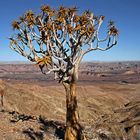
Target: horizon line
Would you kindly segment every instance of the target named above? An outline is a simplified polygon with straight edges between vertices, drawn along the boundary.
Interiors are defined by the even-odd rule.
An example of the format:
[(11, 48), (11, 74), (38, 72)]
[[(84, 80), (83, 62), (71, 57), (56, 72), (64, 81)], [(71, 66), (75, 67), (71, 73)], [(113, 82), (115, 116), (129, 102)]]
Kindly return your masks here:
[[(96, 62), (101, 63), (112, 63), (125, 62), (140, 62), (140, 60), (116, 60), (108, 61), (94, 60), (90, 60), (88, 61), (81, 61), (81, 63), (98, 63)], [(17, 60), (19, 61), (14, 60), (16, 61), (11, 60), (13, 61), (0, 61), (0, 64), (32, 64), (33, 63), (34, 65), (35, 62), (28, 61), (28, 60), (23, 61)]]

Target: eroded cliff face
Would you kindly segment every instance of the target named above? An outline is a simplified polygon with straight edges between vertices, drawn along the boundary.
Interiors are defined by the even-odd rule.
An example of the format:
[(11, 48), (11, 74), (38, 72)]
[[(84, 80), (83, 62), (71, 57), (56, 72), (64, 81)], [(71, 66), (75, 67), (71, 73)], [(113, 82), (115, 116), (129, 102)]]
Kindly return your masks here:
[[(129, 61), (131, 62), (109, 62), (111, 63), (103, 62), (94, 62), (96, 63), (90, 62), (85, 62), (81, 63), (79, 70), (79, 83), (89, 84), (92, 83), (106, 83), (106, 82), (110, 83), (114, 82), (113, 83), (119, 82), (117, 83), (139, 83), (140, 81), (140, 62), (133, 62)], [(45, 76), (41, 73), (39, 68), (34, 65), (36, 64), (0, 64), (0, 78), (5, 80), (12, 81), (14, 80), (15, 82), (19, 80), (23, 82), (27, 80), (30, 82), (39, 84), (39, 82), (43, 84), (44, 83), (45, 85), (57, 84), (56, 80), (55, 82), (54, 79), (54, 75), (52, 74)]]

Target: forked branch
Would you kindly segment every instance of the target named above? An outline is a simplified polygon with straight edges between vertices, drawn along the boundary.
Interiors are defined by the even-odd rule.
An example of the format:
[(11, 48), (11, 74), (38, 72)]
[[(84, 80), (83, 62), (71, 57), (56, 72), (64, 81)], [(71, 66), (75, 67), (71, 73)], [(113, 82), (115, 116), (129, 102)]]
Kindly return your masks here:
[[(10, 38), (10, 47), (15, 51), (30, 60), (37, 63), (43, 73), (46, 74), (53, 72), (55, 79), (57, 78), (59, 82), (70, 82), (72, 74), (78, 75), (78, 68), (81, 61), (84, 55), (88, 52), (98, 50), (105, 51), (111, 48), (117, 44), (118, 31), (115, 26), (114, 22), (110, 21), (107, 30), (107, 36), (103, 39), (99, 39), (101, 25), (102, 25), (104, 20), (104, 16), (97, 17), (93, 13), (89, 11), (85, 11), (82, 15), (78, 15), (76, 7), (68, 8), (61, 6), (57, 11), (46, 5), (45, 5), (41, 7), (41, 13), (37, 15), (31, 11), (27, 11), (24, 15), (17, 20), (12, 23), (13, 28), (15, 31), (15, 36)], [(105, 43), (107, 45), (102, 45)]]

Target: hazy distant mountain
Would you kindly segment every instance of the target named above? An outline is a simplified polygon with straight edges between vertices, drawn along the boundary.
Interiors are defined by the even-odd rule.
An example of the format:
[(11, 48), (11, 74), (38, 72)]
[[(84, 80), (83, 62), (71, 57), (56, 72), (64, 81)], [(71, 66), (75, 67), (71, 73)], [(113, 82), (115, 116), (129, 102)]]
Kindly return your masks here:
[(27, 61), (0, 61), (0, 64), (31, 64), (33, 62)]

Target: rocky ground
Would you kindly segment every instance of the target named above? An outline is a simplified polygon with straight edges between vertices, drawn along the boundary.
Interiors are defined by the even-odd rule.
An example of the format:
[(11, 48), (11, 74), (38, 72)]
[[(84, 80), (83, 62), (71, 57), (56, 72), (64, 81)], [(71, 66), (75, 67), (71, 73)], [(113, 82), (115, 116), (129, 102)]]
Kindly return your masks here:
[[(140, 62), (122, 62), (116, 63), (85, 63), (81, 65), (80, 70), (80, 79), (77, 87), (78, 103), (79, 108), (80, 122), (83, 126), (85, 135), (88, 140), (140, 140)], [(64, 134), (65, 130), (65, 93), (63, 87), (51, 80), (52, 75), (46, 77), (46, 81), (44, 77), (34, 65), (24, 64), (11, 64), (6, 65), (2, 64), (0, 67), (0, 76), (2, 80), (0, 80), (0, 94), (2, 89), (4, 92), (4, 97), (3, 101), (4, 106), (0, 105), (0, 140), (52, 140), (63, 139)]]

